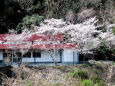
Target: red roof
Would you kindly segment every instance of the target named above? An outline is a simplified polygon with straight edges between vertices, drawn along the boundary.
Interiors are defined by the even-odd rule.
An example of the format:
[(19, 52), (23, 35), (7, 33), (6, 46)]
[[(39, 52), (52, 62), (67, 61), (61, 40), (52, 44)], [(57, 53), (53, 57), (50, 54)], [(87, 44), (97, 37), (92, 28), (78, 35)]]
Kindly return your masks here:
[(58, 44), (53, 45), (47, 44), (43, 44), (31, 45), (28, 47), (27, 45), (17, 44), (16, 45), (14, 44), (10, 45), (12, 44), (8, 45), (10, 44), (0, 44), (0, 49), (13, 49), (11, 50), (15, 49), (13, 50), (18, 49), (54, 49), (52, 48), (61, 49), (59, 48), (63, 49), (66, 48), (70, 49), (71, 48), (75, 48), (75, 44), (60, 44), (56, 45)]
[(0, 34), (0, 41), (7, 41), (5, 40), (6, 34)]
[[(31, 45), (25, 44), (5, 44), (6, 41), (8, 41), (4, 38), (8, 35), (10, 36), (10, 34), (4, 34), (0, 34), (0, 39), (1, 43), (0, 44), (0, 49), (23, 49), (21, 48), (26, 49), (26, 48), (35, 49), (49, 49), (54, 47), (57, 48), (74, 48), (75, 46), (75, 44), (57, 44), (53, 45), (49, 44), (33, 44), (31, 43)], [(52, 37), (53, 36), (51, 35), (41, 35), (33, 34), (30, 38), (26, 39), (29, 40), (26, 42), (30, 42), (37, 40), (46, 41), (53, 40)], [(60, 34), (56, 34), (58, 35), (54, 35), (53, 37), (56, 37), (54, 38), (55, 40), (56, 41), (62, 41), (63, 40), (63, 36)]]

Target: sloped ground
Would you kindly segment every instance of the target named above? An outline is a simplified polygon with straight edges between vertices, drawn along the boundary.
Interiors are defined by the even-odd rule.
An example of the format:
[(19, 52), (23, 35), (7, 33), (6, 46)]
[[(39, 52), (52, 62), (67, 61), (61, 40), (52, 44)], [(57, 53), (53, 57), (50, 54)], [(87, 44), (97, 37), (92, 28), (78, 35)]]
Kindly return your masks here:
[[(102, 85), (105, 86), (115, 86), (115, 63), (113, 62), (103, 62), (89, 61), (89, 64), (79, 64), (75, 66), (47, 66), (31, 67), (25, 67), (25, 66), (10, 68), (0, 68), (3, 70), (0, 70), (0, 77), (1, 84), (0, 86), (85, 86), (81, 84), (82, 80), (81, 78), (77, 77), (73, 77), (73, 72), (77, 70), (82, 70), (86, 72), (88, 76), (88, 78), (90, 81), (92, 77), (97, 77), (101, 78), (104, 84)], [(101, 84), (100, 86), (102, 86)]]

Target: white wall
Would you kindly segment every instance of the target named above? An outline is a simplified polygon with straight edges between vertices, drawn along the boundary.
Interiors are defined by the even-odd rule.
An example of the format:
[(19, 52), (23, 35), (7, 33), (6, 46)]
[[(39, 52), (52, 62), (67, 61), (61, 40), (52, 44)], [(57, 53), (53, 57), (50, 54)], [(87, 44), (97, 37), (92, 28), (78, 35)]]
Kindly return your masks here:
[(73, 57), (74, 61), (75, 62), (79, 62), (79, 55), (77, 51), (74, 51), (73, 53), (74, 59)]
[[(79, 61), (78, 57), (78, 53), (73, 50), (67, 49), (65, 49), (62, 53), (62, 57), (60, 57), (60, 53), (58, 51), (56, 58), (57, 63), (58, 62), (62, 61), (63, 64), (65, 61), (65, 63), (70, 62), (75, 63), (73, 62), (78, 62)], [(40, 62), (53, 62), (52, 58), (49, 54), (48, 52), (42, 51), (41, 52), (41, 57), (39, 58), (35, 58), (35, 60), (31, 54), (31, 58), (29, 57), (28, 59), (27, 57), (22, 59), (22, 62), (35, 62), (33, 61)], [(3, 60), (3, 53), (4, 52), (0, 51), (0, 60)]]
[(69, 62), (74, 63), (74, 62), (78, 62), (78, 56), (77, 52), (76, 52), (73, 50), (69, 49), (65, 49), (63, 52), (62, 58), (62, 62), (66, 62), (65, 63)]
[[(34, 60), (37, 62), (53, 62), (51, 55), (48, 55), (50, 54), (44, 51), (41, 52), (41, 57), (39, 58), (35, 58), (35, 60), (32, 56), (31, 58), (27, 58), (27, 57), (22, 59), (22, 62), (34, 62)], [(60, 53), (57, 53), (56, 60), (58, 62), (60, 62)], [(54, 55), (54, 54), (53, 53), (53, 55)]]

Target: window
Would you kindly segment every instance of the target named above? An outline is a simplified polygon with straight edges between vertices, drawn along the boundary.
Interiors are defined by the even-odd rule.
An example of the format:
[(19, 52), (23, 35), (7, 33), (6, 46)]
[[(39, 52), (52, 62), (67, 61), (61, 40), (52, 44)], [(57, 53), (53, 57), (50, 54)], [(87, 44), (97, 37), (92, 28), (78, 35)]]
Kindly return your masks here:
[(10, 53), (3, 53), (3, 57), (5, 58), (6, 57), (12, 57), (12, 54)]
[(11, 53), (3, 53), (3, 57), (4, 61), (8, 62), (11, 61), (12, 57), (11, 59), (12, 55)]
[(27, 53), (22, 56), (24, 57), (31, 57), (31, 53), (29, 52), (27, 52)]
[(21, 53), (17, 53), (13, 54), (14, 58), (15, 56), (18, 57), (22, 57)]
[(6, 58), (7, 57), (7, 53), (3, 53), (3, 58)]
[(41, 56), (41, 52), (33, 52), (33, 57), (36, 58), (34, 57), (40, 58)]

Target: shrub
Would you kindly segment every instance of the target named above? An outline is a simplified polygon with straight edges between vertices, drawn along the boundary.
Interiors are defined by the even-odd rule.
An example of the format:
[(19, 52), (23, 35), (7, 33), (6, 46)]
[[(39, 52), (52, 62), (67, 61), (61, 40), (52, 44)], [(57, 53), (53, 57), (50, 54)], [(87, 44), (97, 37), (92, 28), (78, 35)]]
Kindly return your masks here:
[(105, 86), (104, 82), (103, 81), (103, 80), (96, 76), (93, 76), (91, 79), (94, 85), (95, 84), (97, 86)]
[(32, 81), (28, 81), (26, 85), (27, 86), (33, 86), (33, 82)]
[(101, 82), (96, 83), (95, 86), (106, 86), (102, 80), (99, 81)]
[(83, 80), (81, 83), (82, 86), (93, 86), (93, 84), (91, 80)]
[[(111, 53), (111, 49), (107, 46), (105, 42), (104, 43), (102, 39), (101, 41), (102, 41), (100, 46), (98, 47), (100, 48), (97, 48), (96, 52), (98, 55), (99, 56), (96, 58), (94, 59), (99, 60), (110, 60), (111, 58), (110, 59)], [(100, 59), (100, 57), (101, 57), (101, 58)]]
[(95, 76), (94, 75), (91, 79), (94, 84), (98, 83), (98, 81), (99, 83), (101, 79), (99, 77)]
[(84, 79), (88, 79), (88, 73), (84, 71), (79, 69), (80, 70), (73, 71), (75, 72), (70, 72), (70, 76), (76, 78)]
[(82, 67), (88, 68), (86, 67), (92, 67), (92, 64), (82, 64)]

